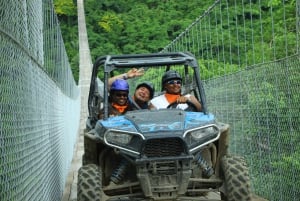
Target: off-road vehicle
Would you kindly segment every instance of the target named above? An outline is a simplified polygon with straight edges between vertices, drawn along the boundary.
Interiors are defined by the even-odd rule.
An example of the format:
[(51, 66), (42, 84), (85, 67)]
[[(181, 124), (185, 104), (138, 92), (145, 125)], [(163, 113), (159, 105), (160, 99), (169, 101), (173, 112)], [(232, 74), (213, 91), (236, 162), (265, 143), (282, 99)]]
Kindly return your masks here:
[[(176, 52), (170, 53), (115, 55), (109, 55), (98, 58), (94, 63), (88, 100), (89, 115), (84, 136), (84, 147), (83, 164), (78, 173), (78, 201), (113, 200), (205, 200), (204, 196), (211, 192), (215, 192), (220, 195), (220, 200), (235, 201), (246, 201), (251, 199), (249, 176), (245, 161), (242, 157), (229, 155), (228, 151), (229, 141), (229, 125), (217, 121), (214, 115), (208, 112), (205, 100), (204, 88), (200, 79), (200, 71), (197, 60), (189, 53)], [(148, 78), (151, 73), (156, 76), (152, 81), (157, 89), (161, 89), (160, 81), (163, 73), (169, 70), (175, 69), (182, 74), (182, 94), (193, 94), (202, 105), (202, 112), (193, 111), (193, 105), (184, 111), (173, 107), (177, 103), (171, 104), (168, 109), (152, 110), (142, 110), (130, 111), (121, 116), (109, 117), (108, 112), (108, 79), (116, 72), (124, 72), (133, 67), (138, 68), (142, 67), (146, 69), (143, 79)], [(104, 119), (98, 119), (99, 110), (104, 106)], [(98, 76), (103, 72), (102, 83)], [(156, 95), (163, 93), (156, 91)]]

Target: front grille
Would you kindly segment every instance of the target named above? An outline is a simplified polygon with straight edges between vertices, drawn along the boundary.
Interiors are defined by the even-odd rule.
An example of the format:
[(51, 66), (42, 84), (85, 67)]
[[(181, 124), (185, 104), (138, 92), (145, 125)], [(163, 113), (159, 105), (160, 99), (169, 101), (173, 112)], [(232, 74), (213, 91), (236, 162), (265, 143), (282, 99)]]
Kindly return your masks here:
[(164, 138), (162, 139), (151, 139), (146, 141), (144, 152), (144, 155), (148, 157), (162, 157), (175, 156), (179, 156), (185, 153), (184, 145), (181, 139), (177, 138)]

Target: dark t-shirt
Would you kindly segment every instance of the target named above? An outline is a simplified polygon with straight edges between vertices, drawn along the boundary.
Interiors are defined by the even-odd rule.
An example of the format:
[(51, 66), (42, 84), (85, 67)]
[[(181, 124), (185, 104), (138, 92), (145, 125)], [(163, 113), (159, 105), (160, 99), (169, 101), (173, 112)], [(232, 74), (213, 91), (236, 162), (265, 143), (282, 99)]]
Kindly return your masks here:
[(148, 104), (146, 103), (142, 104), (144, 105), (139, 105), (134, 101), (132, 97), (128, 97), (129, 103), (131, 105), (131, 109), (134, 110), (144, 109), (148, 109)]

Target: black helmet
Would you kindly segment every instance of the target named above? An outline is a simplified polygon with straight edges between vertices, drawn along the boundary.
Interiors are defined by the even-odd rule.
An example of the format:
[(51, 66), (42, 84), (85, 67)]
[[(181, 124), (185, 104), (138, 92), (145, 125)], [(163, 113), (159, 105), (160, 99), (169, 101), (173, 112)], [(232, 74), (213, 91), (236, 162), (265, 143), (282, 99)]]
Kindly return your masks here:
[(136, 90), (141, 87), (143, 86), (147, 88), (150, 92), (150, 99), (152, 99), (154, 95), (155, 91), (155, 87), (154, 86), (151, 82), (146, 81), (144, 82), (143, 82), (137, 85)]
[(170, 71), (166, 71), (162, 77), (162, 88), (166, 82), (170, 80), (176, 80), (174, 79), (178, 80), (181, 80), (182, 82), (182, 79), (180, 75), (177, 71), (173, 70), (168, 70)]

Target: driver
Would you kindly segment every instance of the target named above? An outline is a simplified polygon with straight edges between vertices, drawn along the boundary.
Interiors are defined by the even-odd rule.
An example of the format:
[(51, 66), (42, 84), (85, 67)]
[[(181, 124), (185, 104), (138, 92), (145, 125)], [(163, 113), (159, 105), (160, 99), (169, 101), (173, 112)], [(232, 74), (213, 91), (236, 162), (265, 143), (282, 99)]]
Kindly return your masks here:
[(163, 76), (162, 77), (162, 86), (164, 91), (165, 89), (165, 93), (152, 99), (150, 103), (149, 109), (159, 109), (166, 108), (171, 104), (177, 104), (177, 108), (184, 110), (188, 108), (189, 107), (187, 103), (188, 101), (190, 102), (196, 107), (197, 111), (201, 111), (201, 105), (199, 101), (197, 100), (195, 96), (189, 94), (185, 95), (181, 95), (181, 87), (182, 79), (179, 73), (173, 70), (168, 70), (170, 71), (165, 72)]

